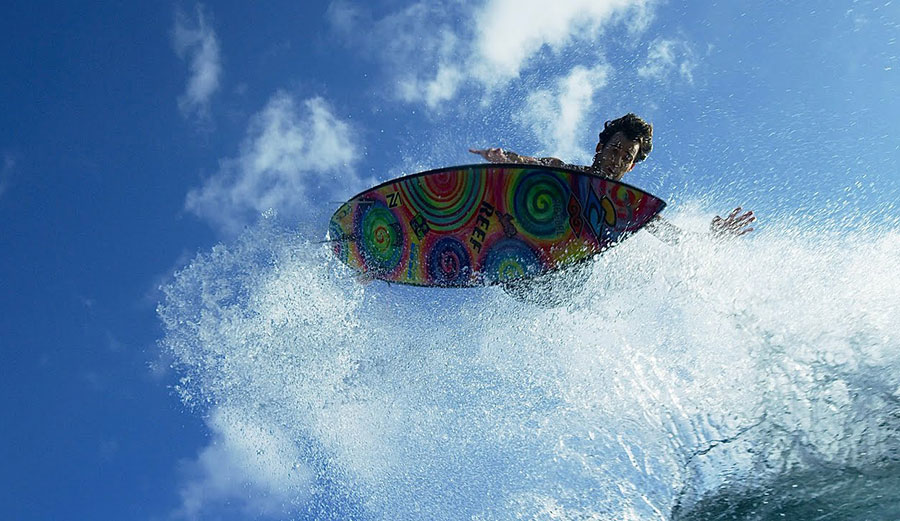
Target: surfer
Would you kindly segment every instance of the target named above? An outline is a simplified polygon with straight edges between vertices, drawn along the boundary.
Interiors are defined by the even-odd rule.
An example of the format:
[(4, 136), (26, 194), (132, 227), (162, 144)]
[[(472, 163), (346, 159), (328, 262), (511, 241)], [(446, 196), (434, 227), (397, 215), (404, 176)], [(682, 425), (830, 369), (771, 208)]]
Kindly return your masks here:
[[(533, 164), (567, 168), (615, 180), (619, 180), (638, 163), (646, 159), (652, 148), (652, 126), (632, 112), (622, 117), (605, 123), (604, 128), (600, 133), (593, 162), (588, 166), (569, 164), (555, 157), (543, 157), (539, 158), (521, 155), (501, 148), (469, 149), (471, 153), (478, 154), (490, 162), (497, 163), (510, 163)], [(710, 225), (710, 232), (712, 236), (720, 238), (740, 236), (753, 231), (751, 224), (756, 219), (752, 211), (741, 214), (743, 208), (737, 207), (725, 218), (716, 215)], [(644, 227), (659, 239), (669, 244), (677, 244), (685, 232), (673, 224), (658, 215)]]

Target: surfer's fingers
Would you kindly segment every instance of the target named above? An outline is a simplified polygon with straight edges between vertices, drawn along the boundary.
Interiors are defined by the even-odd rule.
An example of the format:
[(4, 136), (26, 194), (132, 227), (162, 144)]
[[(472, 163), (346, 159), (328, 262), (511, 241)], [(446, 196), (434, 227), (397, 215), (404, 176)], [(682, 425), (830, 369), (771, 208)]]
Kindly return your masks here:
[(735, 224), (745, 224), (751, 222), (755, 220), (755, 216), (754, 216), (752, 211), (749, 211), (735, 220), (734, 221)]
[(724, 229), (728, 231), (728, 232), (739, 235), (743, 234), (745, 229), (751, 223), (747, 222), (748, 223), (732, 224)]
[(752, 216), (748, 218), (740, 220), (724, 220), (716, 227), (719, 233), (732, 234), (736, 236), (744, 235), (746, 233), (753, 230), (753, 228), (745, 229), (745, 227), (751, 224), (756, 219)]

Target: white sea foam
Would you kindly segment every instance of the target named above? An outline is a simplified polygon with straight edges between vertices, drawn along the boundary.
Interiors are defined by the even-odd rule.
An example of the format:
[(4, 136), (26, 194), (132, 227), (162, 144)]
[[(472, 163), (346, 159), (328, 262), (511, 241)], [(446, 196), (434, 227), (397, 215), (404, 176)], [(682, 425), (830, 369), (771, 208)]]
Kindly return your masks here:
[[(309, 482), (288, 508), (308, 511), (314, 518), (405, 519), (664, 519), (675, 509), (685, 517), (712, 494), (770, 484), (791, 472), (850, 467), (873, 476), (900, 463), (900, 234), (896, 226), (879, 225), (849, 233), (835, 226), (788, 223), (721, 245), (696, 236), (670, 248), (643, 232), (595, 261), (587, 288), (563, 307), (544, 309), (512, 300), (499, 289), (445, 290), (357, 283), (327, 250), (265, 222), (236, 241), (199, 256), (176, 277), (159, 309), (167, 333), (161, 345), (175, 356), (184, 380), (179, 388), (185, 401), (205, 412), (225, 409), (232, 420), (295, 442), (296, 451), (284, 451), (280, 469), (301, 468), (304, 481), (279, 479), (290, 487)], [(682, 213), (675, 220), (690, 227), (707, 217)], [(269, 485), (278, 498), (287, 494), (278, 482)]]

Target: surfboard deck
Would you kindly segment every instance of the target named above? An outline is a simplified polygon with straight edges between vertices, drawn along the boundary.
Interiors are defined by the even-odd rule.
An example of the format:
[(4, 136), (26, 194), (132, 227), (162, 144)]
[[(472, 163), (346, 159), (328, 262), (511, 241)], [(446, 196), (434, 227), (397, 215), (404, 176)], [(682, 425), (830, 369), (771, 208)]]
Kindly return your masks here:
[(529, 278), (581, 262), (619, 243), (642, 227), (665, 207), (665, 201), (627, 184), (569, 169), (535, 165), (487, 163), (449, 167), (413, 174), (388, 181), (356, 195), (337, 209), (330, 221), (328, 234), (335, 255), (348, 266), (367, 276), (391, 282), (422, 286), (463, 287), (481, 286)]

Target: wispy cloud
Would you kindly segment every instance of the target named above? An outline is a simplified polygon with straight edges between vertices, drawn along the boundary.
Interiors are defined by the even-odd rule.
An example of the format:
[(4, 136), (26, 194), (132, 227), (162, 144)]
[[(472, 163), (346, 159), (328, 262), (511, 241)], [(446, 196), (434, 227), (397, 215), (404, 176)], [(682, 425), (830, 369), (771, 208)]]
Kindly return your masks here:
[(191, 19), (181, 10), (177, 11), (172, 39), (174, 49), (179, 58), (187, 62), (190, 70), (190, 75), (185, 92), (178, 99), (179, 108), (185, 116), (194, 115), (202, 118), (208, 117), (210, 99), (219, 87), (222, 69), (219, 45), (215, 32), (209, 24), (203, 7), (198, 5), (195, 12), (197, 18)]
[(272, 97), (264, 109), (253, 117), (238, 156), (221, 161), (220, 170), (199, 188), (189, 191), (185, 207), (227, 234), (238, 232), (246, 225), (255, 222), (263, 212), (271, 210), (290, 220), (308, 219), (315, 213), (313, 209), (323, 198), (351, 195), (370, 180), (360, 178), (353, 167), (358, 155), (350, 124), (336, 117), (324, 99), (316, 97), (298, 103), (291, 95), (280, 91)]
[(181, 467), (182, 479), (179, 492), (182, 504), (172, 515), (172, 519), (194, 520), (207, 518), (210, 513), (228, 504), (230, 510), (237, 504), (250, 517), (286, 515), (295, 510), (309, 497), (312, 485), (312, 476), (308, 469), (300, 464), (301, 456), (295, 444), (276, 426), (254, 419), (243, 418), (238, 411), (220, 407), (213, 411), (208, 422), (213, 438), (210, 444), (201, 450), (194, 460), (184, 462)]
[(653, 0), (563, 0), (550, 4), (543, 0), (487, 0), (482, 6), (473, 8), (468, 2), (423, 0), (376, 20), (363, 8), (344, 0), (338, 0), (330, 5), (329, 19), (333, 29), (350, 43), (367, 49), (385, 63), (393, 78), (389, 85), (400, 85), (395, 94), (405, 102), (422, 102), (432, 109), (455, 98), (465, 85), (472, 85), (490, 92), (503, 87), (534, 65), (533, 60), (545, 47), (561, 54), (571, 47), (595, 41), (606, 28), (614, 24), (623, 24), (630, 32), (638, 32), (646, 28), (652, 18)]
[(659, 80), (666, 80), (674, 76), (679, 77), (689, 83), (693, 83), (693, 72), (697, 65), (696, 55), (688, 42), (683, 40), (658, 38), (651, 43), (644, 64), (637, 69), (638, 75), (644, 78)]
[(433, 109), (439, 106), (442, 102), (447, 101), (455, 97), (456, 93), (464, 79), (464, 74), (457, 67), (450, 65), (440, 65), (434, 79), (422, 79), (413, 75), (401, 80), (399, 94), (404, 101), (411, 102), (424, 102), (428, 107)]
[(594, 106), (594, 97), (597, 91), (606, 85), (611, 69), (608, 65), (599, 65), (592, 68), (577, 66), (573, 68), (567, 76), (559, 79), (553, 88), (536, 90), (529, 95), (519, 118), (527, 127), (531, 129), (548, 154), (560, 157), (572, 158), (580, 156), (587, 159), (577, 145), (580, 141), (576, 135), (583, 126), (584, 115)]
[(336, 0), (328, 7), (327, 16), (332, 28), (347, 44), (357, 47), (370, 57), (381, 62), (390, 78), (392, 95), (406, 102), (422, 102), (433, 108), (442, 102), (454, 98), (466, 75), (461, 62), (467, 51), (464, 45), (470, 38), (466, 33), (458, 33), (460, 25), (454, 21), (471, 16), (464, 14), (467, 7), (457, 0), (446, 1), (424, 0), (414, 3), (378, 19), (374, 18), (370, 10), (347, 0)]
[(345, 37), (349, 37), (358, 25), (363, 14), (360, 8), (346, 0), (334, 0), (329, 5), (326, 12), (326, 17), (332, 28)]
[(621, 21), (633, 31), (640, 31), (649, 23), (651, 0), (562, 0), (551, 4), (543, 0), (490, 0), (476, 15), (477, 33), (474, 45), (475, 55), (472, 67), (472, 74), (485, 85), (495, 85), (519, 76), (529, 59), (546, 45), (558, 53), (570, 46), (595, 40), (606, 26)]

